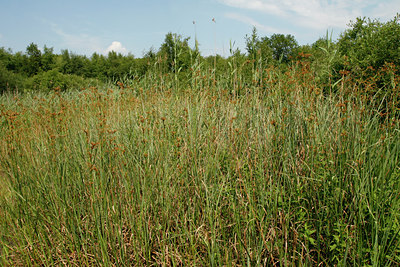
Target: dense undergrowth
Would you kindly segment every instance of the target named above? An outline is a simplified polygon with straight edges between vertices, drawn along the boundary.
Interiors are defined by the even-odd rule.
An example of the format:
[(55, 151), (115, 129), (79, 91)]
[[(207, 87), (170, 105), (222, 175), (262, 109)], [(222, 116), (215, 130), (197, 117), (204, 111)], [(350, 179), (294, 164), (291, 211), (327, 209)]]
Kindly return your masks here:
[(224, 265), (307, 265), (330, 266), (334, 265), (379, 266), (400, 264), (400, 167), (399, 163), (400, 141), (397, 76), (392, 76), (392, 88), (372, 93), (365, 89), (377, 85), (370, 81), (351, 80), (351, 74), (344, 72), (341, 80), (328, 88), (320, 88), (313, 72), (306, 63), (299, 62), (284, 70), (273, 68), (255, 71), (253, 82), (243, 83), (239, 67), (219, 76), (196, 65), (184, 84), (173, 75), (151, 73), (140, 79), (127, 79), (117, 87), (88, 89), (17, 95), (7, 94), (0, 97), (0, 228), (0, 262), (4, 265), (187, 265), (219, 266)]

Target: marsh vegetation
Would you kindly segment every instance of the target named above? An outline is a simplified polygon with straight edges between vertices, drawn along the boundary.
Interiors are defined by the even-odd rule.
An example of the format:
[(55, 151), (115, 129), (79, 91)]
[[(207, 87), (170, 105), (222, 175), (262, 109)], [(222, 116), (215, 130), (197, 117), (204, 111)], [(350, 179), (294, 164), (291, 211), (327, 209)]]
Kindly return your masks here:
[(254, 32), (248, 39), (248, 55), (233, 50), (229, 58), (202, 58), (194, 49), (186, 50), (185, 40), (171, 34), (169, 58), (156, 53), (147, 55), (148, 69), (139, 75), (122, 75), (115, 80), (104, 80), (95, 86), (53, 87), (5, 92), (0, 98), (0, 262), (4, 265), (181, 265), (192, 266), (251, 265), (319, 265), (391, 266), (400, 264), (400, 182), (399, 73), (397, 62), (384, 61), (376, 65), (363, 66), (357, 58), (362, 53), (362, 49), (350, 50), (365, 40), (352, 38), (352, 31), (381, 33), (381, 29), (397, 30), (400, 26), (396, 20), (385, 24), (359, 20), (337, 43), (327, 38), (319, 40), (314, 47), (303, 47), (282, 62), (283, 57), (275, 58), (269, 45)]

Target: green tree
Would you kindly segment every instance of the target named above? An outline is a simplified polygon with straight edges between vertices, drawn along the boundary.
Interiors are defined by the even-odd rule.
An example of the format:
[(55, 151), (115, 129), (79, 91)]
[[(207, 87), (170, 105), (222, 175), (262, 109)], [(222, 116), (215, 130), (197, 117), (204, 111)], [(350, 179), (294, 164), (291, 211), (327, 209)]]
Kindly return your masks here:
[(41, 60), (42, 67), (43, 71), (48, 71), (54, 68), (55, 66), (55, 56), (53, 52), (53, 48), (49, 48), (45, 45), (43, 50), (43, 54)]
[(120, 76), (121, 76), (122, 72), (121, 68), (122, 64), (122, 60), (123, 56), (114, 51), (110, 51), (108, 54), (107, 59), (107, 64), (108, 68), (107, 69), (108, 71), (107, 76), (114, 79)]
[(191, 49), (188, 44), (190, 37), (184, 38), (182, 36), (175, 33), (168, 33), (165, 37), (164, 43), (161, 46), (159, 52), (160, 55), (166, 58), (168, 68), (170, 72), (178, 73), (182, 70), (187, 70), (190, 66), (190, 54), (189, 50)]
[(400, 97), (397, 80), (400, 74), (400, 36), (400, 13), (390, 21), (383, 23), (377, 20), (373, 20), (364, 18), (359, 18), (354, 22), (350, 23), (350, 29), (346, 30), (340, 37), (338, 43), (340, 53), (346, 58), (345, 63), (340, 66), (340, 69), (344, 68), (352, 73), (350, 77), (358, 84), (358, 93), (366, 95), (373, 99), (377, 109), (382, 113), (399, 117), (400, 105), (399, 101)]
[(291, 57), (295, 57), (296, 50), (299, 46), (294, 36), (293, 35), (273, 34), (270, 38), (265, 37), (262, 41), (266, 43), (267, 43), (272, 50), (272, 55), (274, 59), (283, 63), (287, 63), (290, 61)]
[(69, 74), (79, 75), (77, 76), (87, 77), (89, 61), (87, 57), (83, 55), (79, 55), (75, 54), (71, 53), (73, 54), (70, 54), (70, 63), (71, 73)]
[(256, 27), (253, 27), (251, 36), (247, 36), (247, 34), (245, 38), (246, 40), (246, 50), (248, 54), (249, 59), (252, 60), (256, 61), (259, 49), (260, 40), (258, 35)]
[(60, 71), (64, 74), (73, 74), (75, 75), (88, 77), (90, 75), (89, 72), (89, 65), (90, 63), (87, 57), (82, 55), (77, 55), (73, 53), (71, 53), (67, 50), (62, 50), (61, 53), (61, 64)]
[(379, 69), (386, 63), (393, 63), (396, 65), (400, 65), (400, 15), (398, 14), (394, 19), (385, 23), (381, 23), (380, 21), (363, 18), (357, 18), (356, 21), (349, 24), (350, 28), (341, 34), (338, 43), (339, 52), (347, 58), (349, 66), (355, 74), (359, 75), (368, 67), (372, 67), (375, 69)]
[(26, 49), (26, 53), (28, 57), (28, 59), (27, 64), (25, 68), (25, 72), (30, 76), (31, 76), (35, 75), (41, 71), (42, 63), (42, 56), (41, 52), (38, 47), (37, 44), (31, 43)]
[(21, 88), (24, 80), (25, 79), (21, 74), (17, 73), (15, 73), (9, 70), (4, 66), (3, 62), (0, 61), (0, 93), (4, 93), (4, 92), (17, 90)]
[(145, 52), (142, 58), (141, 63), (138, 64), (141, 65), (145, 65), (141, 67), (147, 72), (148, 69), (153, 66), (156, 62), (159, 63), (158, 61), (161, 61), (162, 57), (160, 54), (157, 54), (156, 48), (152, 47), (146, 52)]
[(104, 56), (97, 53), (93, 53), (88, 64), (88, 68), (87, 73), (88, 77), (97, 78), (104, 81), (106, 80), (107, 74), (106, 59)]
[(248, 54), (248, 58), (254, 62), (254, 67), (260, 60), (262, 61), (264, 66), (270, 61), (272, 60), (272, 50), (270, 46), (270, 41), (268, 37), (262, 37), (261, 40), (258, 35), (257, 30), (254, 26), (252, 32), (251, 36), (246, 36), (246, 50)]
[(68, 74), (72, 73), (71, 60), (69, 51), (66, 49), (62, 50), (61, 51), (61, 56), (60, 71), (64, 74)]

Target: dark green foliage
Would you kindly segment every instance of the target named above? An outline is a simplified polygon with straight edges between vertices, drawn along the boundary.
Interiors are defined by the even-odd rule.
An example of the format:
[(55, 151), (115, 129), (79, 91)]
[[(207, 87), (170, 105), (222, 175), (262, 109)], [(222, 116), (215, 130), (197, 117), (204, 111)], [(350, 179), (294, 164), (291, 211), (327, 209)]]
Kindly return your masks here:
[(13, 55), (11, 50), (5, 50), (4, 48), (0, 48), (0, 93), (21, 89), (22, 84), (24, 79), (23, 72), (23, 68), (26, 63), (26, 57), (22, 57), (22, 53), (17, 53)]
[(36, 91), (47, 92), (53, 89), (68, 90), (66, 89), (72, 88), (79, 89), (87, 87), (90, 85), (90, 81), (80, 76), (72, 74), (65, 74), (61, 73), (56, 70), (51, 70), (46, 72), (42, 72), (26, 80), (24, 86), (24, 91)]
[(263, 66), (268, 65), (266, 64), (271, 64), (273, 57), (273, 51), (270, 45), (269, 38), (267, 37), (262, 37), (261, 40), (259, 36), (258, 36), (256, 28), (254, 26), (251, 37), (247, 36), (246, 37), (246, 52), (247, 50), (249, 60), (252, 60), (253, 64), (255, 68), (261, 64)]
[(273, 59), (279, 62), (284, 63), (289, 63), (290, 60), (296, 56), (297, 49), (299, 46), (296, 40), (293, 35), (274, 34), (269, 37), (266, 36), (261, 38), (258, 36), (256, 28), (254, 26), (251, 37), (246, 36), (246, 48), (249, 58), (250, 59), (256, 61), (261, 59), (263, 61), (270, 61)]
[(122, 54), (112, 51), (108, 53), (107, 62), (106, 64), (107, 68), (106, 76), (119, 79), (132, 72), (135, 68), (135, 61), (134, 56), (130, 54), (126, 56), (123, 56)]
[(394, 19), (385, 23), (375, 20), (360, 18), (350, 24), (351, 28), (345, 31), (341, 36), (338, 42), (338, 47), (340, 52), (345, 58), (344, 64), (340, 65), (336, 68), (338, 71), (344, 69), (343, 78), (350, 79), (359, 87), (357, 94), (372, 99), (376, 99), (376, 109), (383, 114), (387, 114), (392, 113), (393, 116), (399, 116), (400, 105), (399, 101), (400, 95), (398, 88), (399, 81), (396, 77), (400, 74), (400, 15), (397, 15)]
[(298, 44), (293, 35), (273, 34), (270, 38), (265, 37), (265, 42), (267, 42), (271, 48), (272, 50), (273, 57), (274, 59), (284, 63), (288, 63), (293, 56), (295, 56), (296, 48), (298, 48)]
[[(321, 38), (311, 45), (299, 46), (293, 35), (273, 34), (269, 36), (259, 36), (255, 27), (249, 36), (245, 35), (247, 55), (231, 49), (231, 56), (226, 58), (219, 55), (210, 56), (205, 58), (200, 55), (197, 39), (194, 48), (189, 47), (189, 38), (175, 33), (167, 33), (163, 43), (158, 49), (152, 48), (140, 58), (136, 58), (132, 55), (123, 55), (113, 51), (105, 55), (95, 53), (90, 57), (75, 54), (63, 49), (60, 54), (54, 54), (53, 48), (45, 46), (40, 50), (36, 44), (32, 43), (28, 46), (25, 53), (20, 52), (14, 53), (10, 50), (0, 49), (0, 59), (2, 71), (1, 91), (14, 90), (19, 87), (24, 80), (34, 76), (47, 77), (44, 73), (54, 70), (63, 74), (96, 79), (102, 82), (110, 82), (114, 84), (128, 79), (132, 80), (142, 77), (160, 76), (172, 74), (175, 83), (187, 83), (191, 78), (200, 76), (200, 67), (213, 74), (214, 79), (220, 76), (229, 77), (230, 87), (234, 87), (237, 93), (242, 89), (246, 90), (253, 85), (262, 85), (265, 78), (265, 69), (272, 67), (283, 70), (291, 67), (292, 63), (299, 62), (314, 72), (316, 85), (325, 92), (336, 93), (346, 75), (350, 73), (355, 83), (361, 84), (367, 80), (375, 82), (374, 90), (367, 92), (371, 98), (378, 92), (383, 100), (388, 89), (393, 90), (398, 82), (393, 80), (393, 74), (399, 74), (398, 66), (400, 62), (400, 36), (399, 15), (392, 20), (386, 23), (382, 23), (376, 20), (361, 18), (350, 24), (350, 28), (343, 33), (337, 43), (328, 36)], [(26, 82), (27, 86), (31, 84), (37, 77)]]
[(188, 42), (190, 38), (184, 38), (180, 35), (171, 33), (168, 33), (165, 38), (164, 42), (161, 47), (158, 53), (161, 57), (166, 60), (169, 71), (174, 72), (179, 72), (182, 70), (187, 70), (190, 66), (190, 52), (191, 48), (189, 47)]
[(348, 66), (354, 74), (362, 75), (362, 73), (367, 67), (371, 67), (375, 69), (379, 69), (386, 63), (393, 63), (398, 66), (400, 62), (400, 26), (399, 21), (400, 17), (398, 14), (394, 19), (388, 22), (384, 23), (374, 20), (363, 18), (359, 18), (354, 22), (350, 23), (350, 28), (343, 33), (339, 39), (338, 44), (339, 50), (341, 54), (346, 56), (348, 61)]
[(53, 52), (53, 48), (49, 48), (46, 46), (44, 46), (44, 51), (42, 56), (41, 59), (42, 70), (44, 71), (48, 71), (54, 68), (56, 63), (56, 56)]
[(28, 57), (27, 63), (25, 66), (25, 72), (29, 75), (27, 76), (32, 76), (36, 74), (41, 71), (42, 67), (41, 56), (41, 52), (36, 44), (32, 43), (26, 48), (26, 53)]
[(19, 88), (20, 90), (22, 86), (23, 78), (20, 74), (16, 74), (11, 71), (8, 70), (0, 60), (0, 94), (4, 92), (14, 91), (18, 91)]
[(89, 65), (89, 61), (87, 57), (86, 56), (78, 55), (71, 53), (67, 50), (62, 50), (61, 55), (62, 61), (60, 69), (62, 73), (67, 74), (73, 74), (86, 77), (88, 76), (88, 71), (87, 69)]
[(9, 52), (6, 59), (4, 61), (2, 60), (5, 65), (7, 69), (7, 70), (11, 71), (15, 73), (19, 73), (22, 75), (26, 75), (25, 70), (28, 59), (26, 55), (25, 56), (22, 52), (18, 52), (14, 54), (10, 51)]

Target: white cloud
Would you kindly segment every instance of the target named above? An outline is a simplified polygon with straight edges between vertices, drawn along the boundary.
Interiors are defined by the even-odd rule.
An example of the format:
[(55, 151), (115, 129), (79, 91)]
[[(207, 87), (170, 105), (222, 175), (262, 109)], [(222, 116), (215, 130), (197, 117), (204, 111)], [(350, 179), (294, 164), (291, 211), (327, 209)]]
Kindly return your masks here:
[(294, 24), (300, 25), (309, 28), (319, 30), (334, 27), (344, 28), (350, 21), (361, 16), (367, 16), (373, 18), (377, 16), (381, 19), (390, 19), (394, 17), (396, 10), (400, 10), (400, 4), (398, 0), (392, 0), (382, 3), (378, 0), (315, 0), (282, 0), (278, 1), (274, 0), (218, 0), (224, 4), (233, 7), (261, 12), (283, 18)]
[(117, 41), (113, 41), (111, 45), (104, 51), (107, 53), (108, 53), (112, 51), (117, 52), (115, 53), (127, 54), (127, 50), (121, 43)]
[(279, 3), (274, 3), (277, 1), (249, 0), (220, 0), (220, 2), (233, 7), (241, 8), (245, 9), (256, 10), (268, 13), (272, 13), (278, 15), (282, 15), (282, 11), (280, 7), (279, 8)]
[(228, 18), (242, 22), (249, 25), (254, 26), (259, 30), (263, 32), (270, 33), (275, 33), (279, 31), (277, 28), (267, 26), (262, 24), (251, 18), (247, 16), (236, 13), (227, 13), (224, 15)]
[(45, 22), (51, 25), (53, 31), (61, 38), (63, 42), (63, 46), (67, 47), (69, 50), (81, 52), (88, 54), (96, 53), (107, 54), (111, 51), (114, 51), (118, 53), (124, 54), (128, 53), (127, 49), (118, 41), (114, 41), (104, 50), (104, 42), (97, 37), (92, 36), (85, 34), (72, 34), (68, 33), (63, 30), (56, 24), (49, 22)]
[(87, 53), (92, 53), (97, 52), (99, 53), (103, 51), (102, 46), (100, 40), (96, 37), (90, 36), (86, 34), (73, 34), (67, 33), (58, 27), (59, 26), (53, 23), (50, 23), (52, 29), (56, 34), (62, 38), (63, 44), (64, 45), (69, 49), (75, 51), (77, 50), (81, 52), (83, 51)]
[(379, 18), (386, 21), (387, 20), (391, 20), (393, 19), (395, 14), (400, 11), (400, 1), (395, 1), (397, 2), (391, 1), (389, 2), (381, 2), (377, 5), (373, 7), (373, 11), (370, 13), (374, 14), (374, 16), (370, 18)]

